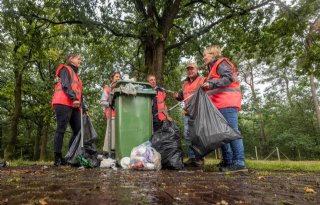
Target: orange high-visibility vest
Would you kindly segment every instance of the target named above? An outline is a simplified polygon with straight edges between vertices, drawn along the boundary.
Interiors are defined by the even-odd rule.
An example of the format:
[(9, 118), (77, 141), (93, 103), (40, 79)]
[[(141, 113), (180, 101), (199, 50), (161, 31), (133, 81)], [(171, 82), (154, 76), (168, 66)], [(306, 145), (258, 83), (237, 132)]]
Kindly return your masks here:
[(62, 68), (66, 68), (68, 71), (70, 75), (70, 81), (71, 89), (76, 93), (76, 97), (79, 102), (81, 103), (82, 89), (82, 82), (78, 75), (76, 74), (70, 66), (62, 64), (60, 64), (57, 69), (55, 75), (58, 81), (55, 87), (54, 93), (52, 101), (52, 107), (56, 104), (66, 105), (71, 107), (75, 106), (73, 104), (73, 102), (69, 97), (64, 91), (62, 87), (62, 85), (60, 81), (59, 73)]
[[(182, 85), (183, 97), (185, 99), (189, 97), (191, 95), (200, 87), (201, 87), (205, 80), (205, 78), (201, 76), (198, 76), (193, 82), (187, 81)], [(184, 111), (185, 115), (187, 115), (187, 113), (188, 112)], [(184, 103), (186, 106), (187, 101), (185, 101)]]
[(167, 109), (167, 108), (165, 104), (166, 93), (163, 91), (158, 90), (157, 95), (157, 103), (158, 113), (158, 117), (161, 121), (165, 121), (166, 119), (167, 114), (168, 116)]
[[(110, 107), (106, 107), (106, 108), (105, 112), (106, 116), (107, 121), (109, 117), (109, 113), (111, 108)], [(106, 85), (105, 84), (104, 89), (109, 96), (110, 99), (110, 89), (108, 85)], [(112, 114), (111, 112), (112, 118), (113, 120), (115, 117), (115, 111), (116, 110), (112, 109)]]
[(240, 85), (237, 74), (236, 75), (236, 70), (235, 66), (226, 58), (224, 57), (216, 61), (211, 69), (209, 74), (207, 78), (207, 80), (214, 79), (220, 79), (220, 77), (218, 73), (217, 72), (218, 66), (224, 61), (229, 64), (232, 68), (232, 70), (233, 82), (230, 84), (226, 86), (221, 87), (212, 89), (213, 90), (208, 90), (207, 93), (214, 104), (218, 109), (228, 107), (237, 107), (240, 112), (241, 107), (242, 93), (241, 95)]

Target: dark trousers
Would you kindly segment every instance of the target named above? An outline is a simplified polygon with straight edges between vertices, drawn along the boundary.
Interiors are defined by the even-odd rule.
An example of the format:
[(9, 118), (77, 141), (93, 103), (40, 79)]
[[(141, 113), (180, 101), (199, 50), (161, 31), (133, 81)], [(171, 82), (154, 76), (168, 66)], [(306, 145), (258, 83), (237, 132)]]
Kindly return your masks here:
[(61, 105), (57, 104), (59, 105), (54, 105), (54, 108), (56, 116), (57, 125), (55, 133), (54, 142), (54, 152), (59, 153), (61, 153), (63, 142), (64, 134), (67, 128), (67, 125), (70, 124), (72, 131), (72, 136), (69, 141), (69, 149), (77, 134), (78, 134), (81, 128), (81, 114), (79, 108), (74, 108), (69, 106), (63, 105)]

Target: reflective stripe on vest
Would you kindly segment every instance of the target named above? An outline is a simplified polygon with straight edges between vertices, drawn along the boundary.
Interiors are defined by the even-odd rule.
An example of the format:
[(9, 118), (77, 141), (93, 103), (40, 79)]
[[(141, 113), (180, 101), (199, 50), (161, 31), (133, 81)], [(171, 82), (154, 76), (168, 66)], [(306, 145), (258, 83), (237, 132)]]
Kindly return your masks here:
[(240, 88), (240, 84), (236, 73), (236, 69), (234, 65), (227, 59), (223, 57), (214, 63), (207, 78), (207, 80), (214, 79), (221, 79), (219, 74), (217, 72), (218, 66), (224, 61), (230, 65), (232, 69), (232, 76), (233, 80), (229, 85), (213, 89), (206, 92), (207, 93), (214, 104), (218, 109), (228, 107), (238, 107), (239, 111), (241, 107), (241, 102), (242, 96)]
[(241, 94), (241, 89), (239, 88), (216, 88), (218, 89), (211, 90), (206, 93), (210, 96), (221, 92), (240, 92)]
[(69, 97), (64, 91), (61, 84), (60, 80), (59, 73), (61, 69), (65, 68), (68, 70), (70, 77), (69, 82), (70, 80), (70, 85), (72, 90), (75, 92), (77, 100), (81, 102), (82, 88), (82, 84), (81, 80), (77, 74), (75, 73), (71, 67), (66, 65), (60, 64), (57, 69), (55, 75), (57, 80), (57, 84), (56, 84), (54, 93), (52, 101), (52, 106), (54, 106), (54, 104), (60, 104), (69, 106), (73, 107), (73, 102)]
[[(106, 85), (105, 84), (104, 89), (108, 95), (110, 99), (110, 89), (108, 85)], [(105, 112), (107, 121), (109, 118), (110, 107), (106, 107)], [(112, 118), (113, 120), (115, 117), (115, 111), (116, 110), (112, 109), (112, 114), (111, 112)]]
[(158, 114), (158, 118), (162, 121), (164, 121), (167, 117), (168, 114), (167, 109), (165, 103), (166, 93), (162, 91), (159, 90), (157, 93), (157, 102)]

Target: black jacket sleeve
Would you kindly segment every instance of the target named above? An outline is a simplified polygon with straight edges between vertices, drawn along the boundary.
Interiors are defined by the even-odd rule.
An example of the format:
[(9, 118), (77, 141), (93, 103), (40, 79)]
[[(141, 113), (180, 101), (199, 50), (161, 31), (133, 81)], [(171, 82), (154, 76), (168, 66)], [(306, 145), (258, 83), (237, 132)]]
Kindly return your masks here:
[(70, 77), (71, 79), (71, 77), (68, 70), (66, 68), (62, 68), (59, 73), (58, 76), (60, 77), (60, 81), (63, 89), (64, 91), (69, 97), (72, 101), (79, 100), (79, 101), (82, 99), (77, 99), (76, 94), (71, 88)]
[(232, 73), (233, 73), (232, 68), (227, 62), (224, 61), (220, 63), (217, 69), (217, 73), (220, 75), (220, 79), (211, 79), (207, 82), (209, 82), (209, 89), (212, 89), (229, 85), (230, 84), (233, 82), (233, 78)]
[(177, 96), (176, 100), (181, 101), (183, 101), (184, 97), (183, 94), (183, 90), (180, 90), (178, 93), (178, 98)]

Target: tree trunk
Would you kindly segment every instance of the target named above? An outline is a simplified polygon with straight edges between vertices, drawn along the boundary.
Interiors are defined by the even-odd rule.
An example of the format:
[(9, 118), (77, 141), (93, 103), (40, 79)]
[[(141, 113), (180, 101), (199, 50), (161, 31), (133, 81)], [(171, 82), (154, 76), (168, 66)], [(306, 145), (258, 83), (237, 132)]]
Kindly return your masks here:
[(249, 83), (246, 79), (245, 81), (250, 87), (252, 95), (253, 101), (253, 108), (255, 113), (258, 117), (259, 127), (260, 128), (259, 139), (261, 144), (265, 144), (267, 142), (267, 138), (265, 134), (265, 129), (264, 125), (263, 114), (261, 111), (258, 98), (257, 97), (255, 89), (254, 82), (253, 67), (249, 61), (249, 80), (250, 78)]
[(310, 77), (310, 84), (312, 95), (313, 103), (315, 108), (317, 120), (317, 127), (319, 131), (320, 129), (320, 110), (319, 105), (318, 98), (316, 90), (316, 86), (314, 81), (314, 77), (312, 74)]
[(164, 42), (161, 41), (157, 43), (148, 43), (144, 46), (145, 60), (146, 73), (155, 75), (157, 80), (157, 84), (162, 85), (163, 81), (163, 71), (164, 61), (163, 63), (164, 55)]
[(291, 108), (293, 107), (293, 104), (291, 99), (291, 95), (289, 87), (289, 79), (288, 79), (286, 71), (284, 71), (283, 76), (285, 81), (286, 87), (286, 93), (287, 99)]
[(41, 161), (45, 161), (47, 158), (47, 145), (48, 137), (49, 123), (47, 122), (46, 121), (43, 127), (43, 132), (42, 132), (43, 134), (41, 138), (41, 144), (40, 159)]
[(33, 160), (39, 160), (40, 152), (40, 141), (42, 134), (43, 120), (39, 120), (39, 124), (37, 126), (37, 132), (34, 143), (33, 158)]
[(22, 109), (21, 102), (22, 104), (22, 73), (18, 71), (18, 69), (17, 68), (14, 72), (15, 76), (15, 81), (14, 100), (14, 109), (12, 118), (11, 129), (11, 136), (8, 144), (4, 152), (4, 159), (7, 160), (11, 160), (13, 156), (14, 151), (17, 139), (18, 131), (18, 125), (20, 120)]
[(2, 156), (3, 146), (3, 123), (1, 120), (0, 125), (0, 149), (1, 151), (0, 156)]

